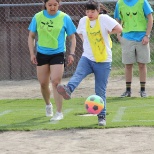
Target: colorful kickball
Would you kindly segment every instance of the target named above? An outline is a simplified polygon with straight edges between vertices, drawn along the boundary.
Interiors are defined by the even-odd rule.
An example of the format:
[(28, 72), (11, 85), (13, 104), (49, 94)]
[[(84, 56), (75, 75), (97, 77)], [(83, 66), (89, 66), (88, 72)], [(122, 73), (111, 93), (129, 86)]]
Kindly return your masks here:
[(85, 102), (85, 107), (88, 113), (93, 114), (99, 114), (102, 110), (104, 107), (104, 102), (102, 98), (100, 96), (96, 95), (92, 95), (88, 97)]

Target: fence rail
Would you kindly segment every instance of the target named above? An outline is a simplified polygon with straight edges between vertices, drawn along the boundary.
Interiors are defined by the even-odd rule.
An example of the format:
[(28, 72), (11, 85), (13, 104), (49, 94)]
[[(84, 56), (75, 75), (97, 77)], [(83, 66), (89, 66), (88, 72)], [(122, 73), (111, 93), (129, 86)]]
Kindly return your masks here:
[[(17, 4), (0, 4), (0, 7), (12, 7), (27, 6), (32, 6), (30, 5), (37, 6), (41, 6), (44, 4), (42, 3), (25, 3), (19, 4), (21, 3)], [(76, 5), (80, 4), (84, 4), (88, 1), (80, 1), (76, 2), (62, 2), (59, 4), (64, 5), (73, 5), (78, 4)], [(98, 0), (98, 2), (105, 3), (110, 3), (117, 2), (117, 0)]]
[[(43, 3), (40, 3), (40, 0), (35, 0), (35, 4), (30, 0), (0, 0), (0, 48), (1, 46), (0, 53), (0, 80), (20, 80), (36, 78), (36, 68), (30, 63), (30, 59), (29, 54), (27, 42), (28, 32), (28, 27), (32, 17), (38, 12), (42, 9)], [(65, 12), (70, 15), (74, 22), (77, 27), (79, 19), (85, 15), (84, 8), (84, 4), (88, 1), (77, 1), (66, 1), (61, 2), (61, 10)], [(123, 66), (121, 62), (121, 50), (120, 45), (117, 41), (116, 37), (113, 34), (112, 38), (114, 47), (113, 50), (113, 65), (112, 74), (116, 76), (120, 75), (124, 75), (124, 70)], [(77, 40), (76, 57), (74, 65), (70, 67), (66, 67), (65, 70), (64, 77), (72, 75), (74, 71), (82, 53), (82, 43), (79, 37), (77, 35)], [(114, 10), (117, 0), (97, 0), (103, 3), (108, 9), (112, 13), (109, 15), (113, 15)], [(153, 43), (151, 43), (151, 57), (153, 62), (154, 57), (153, 53), (154, 51), (154, 47)], [(154, 70), (153, 66), (152, 64), (148, 66), (148, 70)], [(152, 34), (151, 42), (153, 41), (153, 32)], [(135, 68), (134, 73), (138, 75), (136, 70)], [(150, 76), (154, 76), (151, 72)], [(67, 57), (67, 51), (66, 54)], [(152, 2), (154, 1), (149, 1)]]

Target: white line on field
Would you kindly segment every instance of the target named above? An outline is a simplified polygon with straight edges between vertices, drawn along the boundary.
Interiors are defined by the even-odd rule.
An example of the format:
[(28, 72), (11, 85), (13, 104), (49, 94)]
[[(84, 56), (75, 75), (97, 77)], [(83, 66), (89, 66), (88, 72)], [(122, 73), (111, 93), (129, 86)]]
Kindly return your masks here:
[[(129, 121), (133, 122), (131, 121), (136, 122), (134, 121), (143, 122), (153, 122), (154, 120), (122, 120), (122, 115), (123, 117), (125, 110), (128, 108), (126, 107), (120, 107), (112, 121), (113, 122), (129, 122)], [(143, 107), (141, 106), (135, 106), (136, 107)], [(129, 108), (133, 108), (131, 107), (129, 107)], [(152, 104), (151, 106), (153, 106)], [(134, 108), (134, 105), (133, 107)]]
[(154, 120), (122, 120), (117, 122), (130, 122), (128, 121), (135, 122), (153, 122)]
[(122, 117), (124, 113), (124, 112), (126, 109), (126, 107), (120, 107), (118, 111), (117, 112), (117, 113), (113, 119), (112, 122), (118, 122), (122, 121)]
[(0, 116), (2, 116), (11, 112), (13, 112), (11, 110), (7, 110), (5, 111), (0, 113)]
[(154, 105), (150, 105), (144, 104), (146, 105), (142, 105), (138, 106), (140, 105), (136, 106), (129, 106), (129, 108), (136, 108), (149, 107), (154, 107)]

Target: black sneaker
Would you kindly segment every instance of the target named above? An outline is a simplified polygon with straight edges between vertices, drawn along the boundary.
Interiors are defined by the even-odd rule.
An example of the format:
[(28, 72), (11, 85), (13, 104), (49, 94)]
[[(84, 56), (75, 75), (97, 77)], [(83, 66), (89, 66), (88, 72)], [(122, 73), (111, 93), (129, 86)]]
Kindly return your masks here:
[(105, 115), (98, 115), (98, 125), (101, 126), (105, 126), (106, 124), (106, 122)]
[(60, 85), (60, 83), (57, 87), (57, 90), (59, 94), (63, 96), (63, 98), (67, 100), (71, 99), (71, 93), (69, 88), (65, 85)]
[(125, 91), (121, 96), (122, 98), (125, 97), (131, 97), (131, 92), (129, 91)]
[(141, 97), (147, 97), (147, 95), (145, 91), (141, 91), (139, 92)]

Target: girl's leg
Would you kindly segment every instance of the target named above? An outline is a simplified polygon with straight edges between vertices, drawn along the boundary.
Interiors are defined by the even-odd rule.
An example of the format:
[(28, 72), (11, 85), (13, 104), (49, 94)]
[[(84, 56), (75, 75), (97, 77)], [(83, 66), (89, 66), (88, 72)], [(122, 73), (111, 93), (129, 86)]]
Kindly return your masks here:
[(62, 112), (62, 97), (57, 91), (57, 85), (61, 83), (62, 78), (64, 70), (64, 65), (58, 64), (54, 65), (50, 65), (50, 69), (51, 73), (50, 75), (52, 84), (53, 92), (54, 99), (56, 104), (57, 110), (57, 112)]
[(50, 67), (47, 63), (47, 65), (37, 66), (37, 77), (40, 84), (41, 88), (42, 95), (45, 101), (46, 105), (49, 105), (50, 103), (50, 90), (49, 86), (50, 78)]
[(49, 86), (50, 78), (50, 68), (48, 64), (47, 65), (37, 66), (37, 75), (39, 83), (40, 83), (42, 95), (45, 101), (46, 105), (46, 116), (53, 116), (53, 109), (52, 105), (50, 101), (50, 90)]

